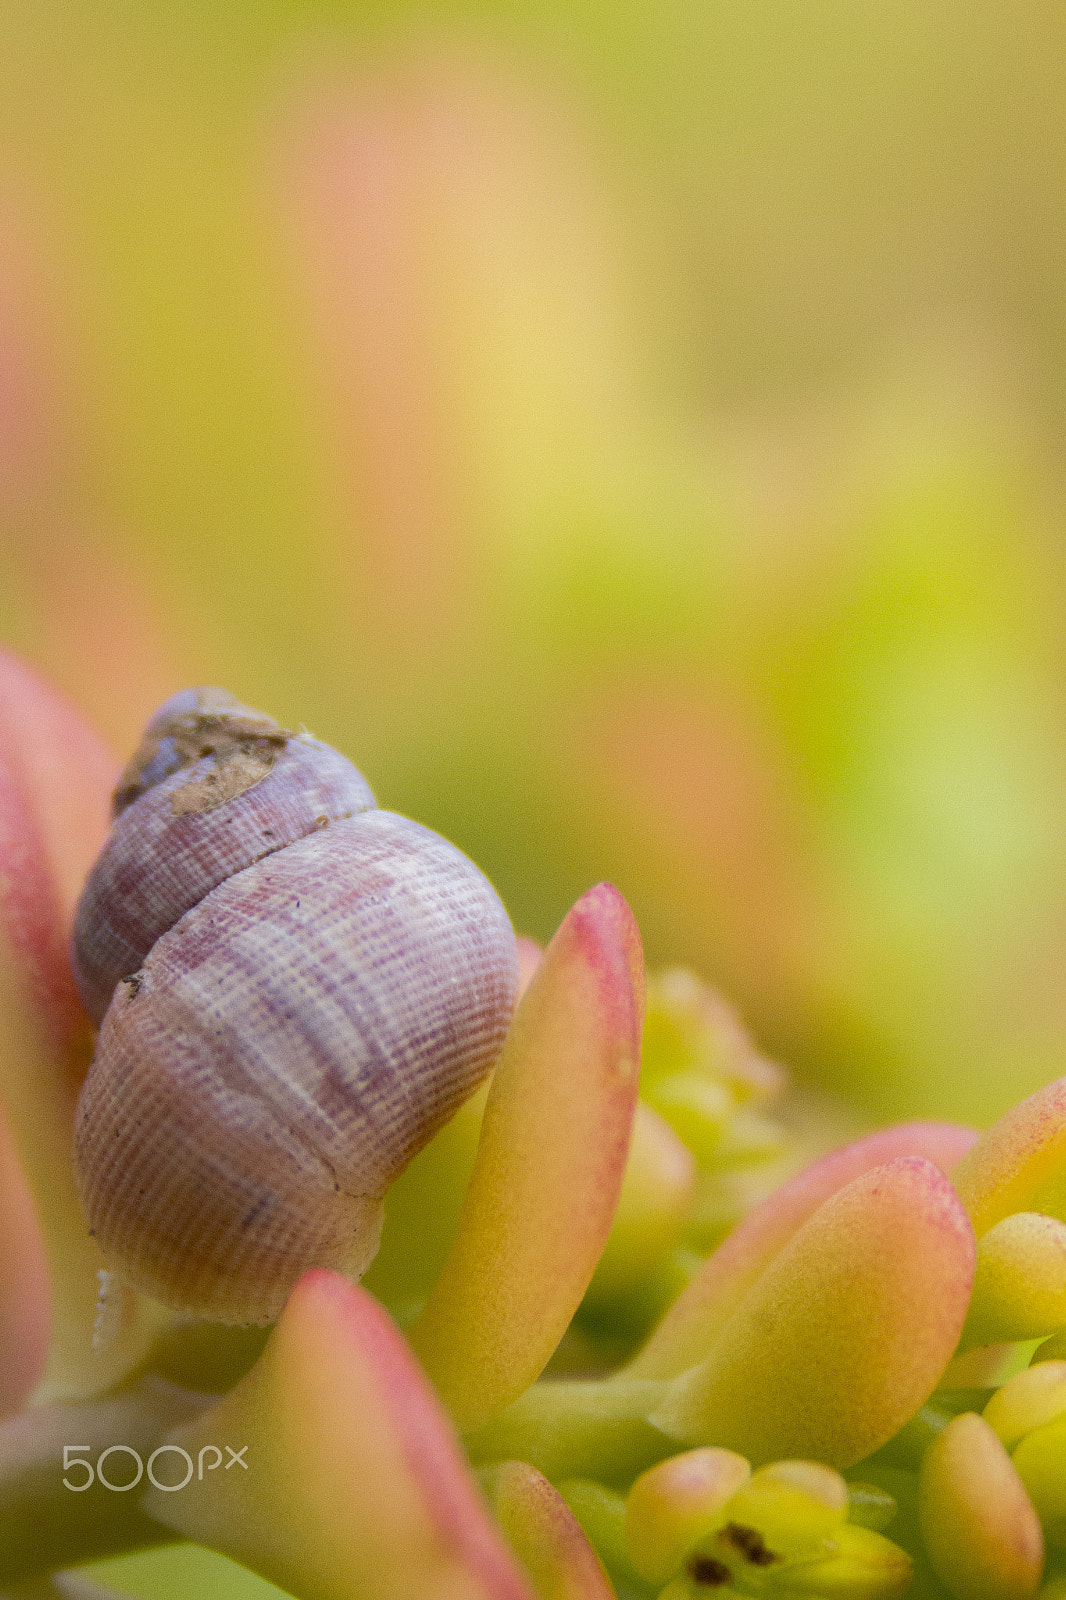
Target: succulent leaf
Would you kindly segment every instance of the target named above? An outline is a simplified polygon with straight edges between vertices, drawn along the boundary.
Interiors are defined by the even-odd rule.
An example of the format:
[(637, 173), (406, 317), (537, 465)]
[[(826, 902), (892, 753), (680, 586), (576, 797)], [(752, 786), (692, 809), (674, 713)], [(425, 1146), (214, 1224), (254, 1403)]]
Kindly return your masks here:
[(1031, 1210), (1013, 1213), (995, 1224), (979, 1239), (973, 1295), (963, 1338), (963, 1347), (1043, 1337), (1066, 1325), (1066, 1223)]
[(899, 1156), (920, 1156), (949, 1172), (978, 1136), (972, 1131), (949, 1123), (919, 1122), (892, 1128), (853, 1143), (820, 1159), (782, 1185), (749, 1215), (711, 1257), (674, 1304), (630, 1367), (632, 1375), (673, 1377), (701, 1360), (715, 1331), (738, 1307), (788, 1241), (828, 1198), (862, 1174)]
[(0, 652), (0, 1096), (21, 1166), (32, 1190), (50, 1275), (52, 1335), (41, 1399), (77, 1398), (107, 1390), (142, 1357), (156, 1322), (146, 1308), (137, 1308), (107, 1349), (93, 1351), (100, 1271), (106, 1265), (88, 1232), (76, 1194), (70, 1154), (77, 1086), (88, 1062), (90, 1031), (75, 992), (67, 954), (66, 923), (75, 881), (83, 874), (105, 828), (114, 765), (98, 739), (77, 712), (19, 662)]
[(1047, 1542), (1061, 1552), (1066, 1551), (1066, 1417), (1061, 1415), (1054, 1420), (1029, 1432), (1013, 1451), (1013, 1462), (1039, 1516)]
[(919, 1519), (925, 1546), (936, 1572), (956, 1600), (1030, 1600), (1040, 1586), (1044, 1560), (1044, 1540), (1037, 1514), (1015, 1467), (999, 1438), (986, 1420), (969, 1411), (954, 1418), (930, 1445), (922, 1464), (919, 1489)]
[(584, 1295), (608, 1235), (624, 1173), (637, 1091), (644, 971), (636, 925), (622, 897), (607, 884), (590, 890), (570, 912), (550, 944), (516, 1014), (488, 1096), (475, 1167), (452, 1247), (425, 1307), (408, 1332), (413, 1346), (462, 1430), (478, 1427), (520, 1395), (542, 1371)]
[(1017, 1374), (995, 1392), (981, 1413), (1007, 1449), (1012, 1451), (1025, 1435), (1034, 1429), (1045, 1425), (1066, 1412), (1066, 1361), (1052, 1360), (1038, 1363)]
[(953, 1182), (971, 1218), (978, 1239), (1010, 1214), (1045, 1207), (1035, 1204), (1041, 1189), (1053, 1182), (1066, 1162), (1066, 1078), (1059, 1078), (1015, 1106), (986, 1131), (953, 1172)]
[(710, 1342), (701, 1364), (675, 1381), (649, 1420), (685, 1444), (718, 1443), (760, 1462), (796, 1455), (847, 1467), (886, 1442), (928, 1397), (958, 1341), (972, 1285), (974, 1246), (972, 1231), (950, 1184), (930, 1161), (903, 1156), (858, 1178), (827, 1200), (801, 1227)]
[(197, 1461), (202, 1450), (247, 1447), (248, 1470), (211, 1470), (177, 1495), (153, 1488), (144, 1499), (147, 1510), (168, 1527), (242, 1562), (304, 1600), (404, 1600), (424, 1594), (455, 1600), (533, 1600), (532, 1590), (503, 1545), (462, 1459), (449, 1422), (397, 1330), (372, 1296), (334, 1273), (316, 1269), (301, 1279), (256, 1367), (208, 1413), (168, 1438)]
[(502, 1464), (493, 1475), (490, 1490), (491, 1504), (502, 1529), (533, 1581), (539, 1600), (614, 1600), (614, 1593), (598, 1555), (588, 1541), (579, 1522), (559, 1491), (527, 1463), (515, 1461)]

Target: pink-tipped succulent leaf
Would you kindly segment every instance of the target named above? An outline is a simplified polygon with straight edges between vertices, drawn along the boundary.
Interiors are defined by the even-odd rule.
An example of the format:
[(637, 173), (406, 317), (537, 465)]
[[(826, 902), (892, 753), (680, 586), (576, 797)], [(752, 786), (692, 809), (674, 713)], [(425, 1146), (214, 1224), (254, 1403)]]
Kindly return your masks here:
[(422, 1313), (409, 1330), (411, 1343), (462, 1429), (476, 1428), (518, 1397), (541, 1373), (585, 1293), (610, 1229), (625, 1169), (637, 1091), (643, 998), (643, 967), (637, 927), (621, 894), (605, 883), (589, 891), (569, 913), (548, 948), (516, 1015), (488, 1097), (475, 1167), (450, 1253)]
[(673, 1377), (701, 1360), (716, 1329), (735, 1311), (788, 1241), (828, 1198), (865, 1172), (902, 1156), (921, 1157), (948, 1173), (977, 1140), (977, 1132), (951, 1123), (917, 1122), (891, 1128), (850, 1144), (818, 1160), (777, 1189), (748, 1216), (711, 1257), (675, 1302), (629, 1370), (636, 1377)]
[[(373, 1297), (337, 1274), (316, 1268), (299, 1281), (256, 1367), (215, 1407), (168, 1439), (207, 1469), (178, 1494), (153, 1488), (144, 1502), (153, 1516), (189, 1538), (229, 1555), (305, 1600), (407, 1600), (418, 1594), (446, 1600), (534, 1600), (534, 1593), (494, 1526), (461, 1454), (449, 1421), (398, 1331)], [(246, 1452), (241, 1465), (226, 1464), (226, 1448)]]
[(685, 1444), (721, 1444), (758, 1463), (792, 1455), (848, 1467), (887, 1441), (929, 1396), (957, 1344), (969, 1301), (975, 1254), (972, 1230), (951, 1185), (931, 1162), (905, 1155), (862, 1175), (825, 1201), (786, 1244), (707, 1344), (702, 1363), (675, 1381), (650, 1421)]

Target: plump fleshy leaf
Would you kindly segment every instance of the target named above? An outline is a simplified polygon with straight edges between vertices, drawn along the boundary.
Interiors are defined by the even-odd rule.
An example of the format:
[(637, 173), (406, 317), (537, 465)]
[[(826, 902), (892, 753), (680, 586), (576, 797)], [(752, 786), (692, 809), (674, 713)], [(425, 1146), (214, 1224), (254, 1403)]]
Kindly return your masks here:
[(794, 1455), (847, 1467), (886, 1442), (928, 1397), (957, 1344), (969, 1300), (975, 1252), (972, 1231), (951, 1185), (930, 1161), (901, 1157), (858, 1178), (824, 1202), (773, 1260), (741, 1305), (708, 1342), (704, 1362), (675, 1381), (649, 1420), (687, 1445), (714, 1443), (735, 1450), (757, 1463)]
[(994, 1392), (982, 1414), (1007, 1449), (1012, 1450), (1026, 1434), (1066, 1413), (1066, 1361), (1051, 1360), (1035, 1364), (1012, 1378)]
[(92, 1339), (102, 1258), (89, 1234), (75, 1191), (71, 1156), (74, 1107), (80, 1080), (89, 1061), (91, 1032), (74, 990), (67, 952), (67, 915), (76, 879), (84, 873), (102, 836), (112, 775), (110, 759), (80, 716), (31, 672), (8, 656), (0, 656), (0, 1094), (22, 1168), (34, 1197), (48, 1261), (51, 1290), (52, 1338), (43, 1394), (51, 1399), (74, 1398), (107, 1389), (140, 1357), (148, 1335), (148, 1320), (134, 1311), (108, 1349), (93, 1352)]
[(631, 913), (618, 891), (605, 883), (589, 891), (569, 913), (548, 948), (518, 1009), (488, 1097), (474, 1172), (449, 1257), (408, 1337), (461, 1428), (477, 1427), (522, 1393), (543, 1370), (586, 1290), (609, 1232), (623, 1176), (637, 1091), (643, 996), (643, 968), (638, 934)]
[(1006, 1216), (979, 1239), (973, 1296), (963, 1338), (963, 1347), (1044, 1337), (1066, 1325), (1066, 1223), (1037, 1212), (1023, 1211)]
[(977, 1132), (948, 1123), (915, 1122), (878, 1133), (836, 1150), (802, 1171), (763, 1201), (714, 1253), (671, 1308), (629, 1369), (634, 1377), (675, 1376), (703, 1359), (717, 1329), (742, 1303), (759, 1278), (789, 1240), (829, 1197), (864, 1173), (901, 1156), (918, 1156), (948, 1173), (977, 1139)]
[(1066, 1162), (1066, 1078), (1060, 1078), (1016, 1105), (987, 1130), (954, 1171), (952, 1180), (971, 1218), (978, 1238), (1009, 1214), (1029, 1210), (1049, 1210), (1048, 1206), (1039, 1202), (1040, 1191), (1053, 1182)]
[(503, 1531), (533, 1581), (539, 1600), (614, 1600), (614, 1594), (600, 1560), (564, 1499), (548, 1480), (527, 1463), (515, 1461), (502, 1464), (493, 1475), (490, 1493), (493, 1508)]
[(919, 1521), (926, 1550), (941, 1581), (958, 1600), (1029, 1600), (1038, 1590), (1043, 1570), (1044, 1544), (1039, 1518), (1006, 1450), (988, 1422), (971, 1411), (955, 1417), (931, 1443), (922, 1463), (919, 1490)]
[(1042, 1523), (1047, 1542), (1061, 1553), (1066, 1552), (1066, 1416), (1060, 1416), (1054, 1420), (1029, 1432), (1015, 1449), (1012, 1457), (1014, 1465)]
[[(304, 1600), (533, 1600), (533, 1592), (496, 1532), (459, 1451), (450, 1423), (395, 1326), (370, 1294), (334, 1273), (314, 1269), (299, 1282), (258, 1364), (217, 1406), (169, 1438), (207, 1468), (178, 1494), (152, 1488), (144, 1501), (150, 1513), (171, 1528), (241, 1562)], [(247, 1451), (240, 1466), (226, 1460), (226, 1449)]]

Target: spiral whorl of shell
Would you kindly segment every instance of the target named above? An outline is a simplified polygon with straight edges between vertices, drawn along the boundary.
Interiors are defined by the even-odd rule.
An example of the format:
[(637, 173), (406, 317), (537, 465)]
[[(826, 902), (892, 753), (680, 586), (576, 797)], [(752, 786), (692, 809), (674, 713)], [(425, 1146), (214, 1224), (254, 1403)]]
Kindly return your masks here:
[(114, 799), (115, 820), (107, 843), (90, 874), (77, 908), (72, 949), (75, 977), (86, 1009), (99, 1024), (118, 983), (138, 970), (156, 940), (221, 882), (264, 857), (329, 824), (375, 807), (374, 797), (363, 777), (345, 756), (305, 734), (289, 734), (264, 714), (248, 710), (220, 689), (198, 689), (176, 695), (152, 717), (140, 747), (122, 774)]
[[(178, 915), (119, 977), (77, 1110), (76, 1157), (82, 1201), (107, 1262), (122, 1278), (170, 1305), (225, 1321), (266, 1323), (276, 1318), (293, 1283), (310, 1265), (328, 1265), (358, 1276), (375, 1253), (387, 1185), (490, 1070), (503, 1043), (517, 987), (514, 933), (493, 888), (469, 860), (439, 836), (407, 819), (374, 809), (364, 782), (334, 751), (303, 738), (283, 735), (272, 762), (252, 785), (201, 812), (174, 806), (184, 784), (206, 781), (215, 757), (203, 754), (157, 778), (118, 813), (110, 842), (86, 889), (77, 925), (93, 934), (103, 917), (108, 949), (134, 950), (123, 908), (108, 907), (109, 893), (138, 904), (137, 928), (152, 920), (157, 899), (180, 905)], [(304, 797), (341, 796), (300, 831)], [(271, 811), (255, 804), (290, 779), (301, 801), (288, 811), (288, 790)], [(236, 841), (250, 854), (246, 865), (216, 869)], [(143, 849), (142, 874), (155, 886), (137, 901), (135, 861)], [(302, 765), (313, 756), (326, 775), (316, 790)], [(98, 972), (107, 964), (80, 951), (80, 970)], [(264, 823), (290, 837), (263, 846)], [(106, 861), (117, 839), (123, 865)]]

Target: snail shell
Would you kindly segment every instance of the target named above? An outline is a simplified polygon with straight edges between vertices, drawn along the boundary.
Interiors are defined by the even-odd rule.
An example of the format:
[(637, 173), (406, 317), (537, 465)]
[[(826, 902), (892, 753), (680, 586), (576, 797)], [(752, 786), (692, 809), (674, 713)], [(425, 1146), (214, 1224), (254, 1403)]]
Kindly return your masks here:
[[(494, 891), (475, 866), (444, 839), (409, 819), (376, 809), (364, 779), (334, 751), (202, 689), (177, 698), (158, 713), (116, 794), (117, 817), (108, 843), (89, 880), (76, 919), (74, 966), (87, 1003), (106, 1012), (76, 1118), (76, 1161), (82, 1202), (110, 1267), (124, 1280), (172, 1306), (232, 1323), (266, 1323), (276, 1319), (295, 1280), (311, 1265), (328, 1265), (358, 1277), (377, 1249), (385, 1189), (491, 1068), (508, 1027), (517, 982), (514, 932)], [(176, 753), (171, 726), (178, 721), (183, 748)]]

